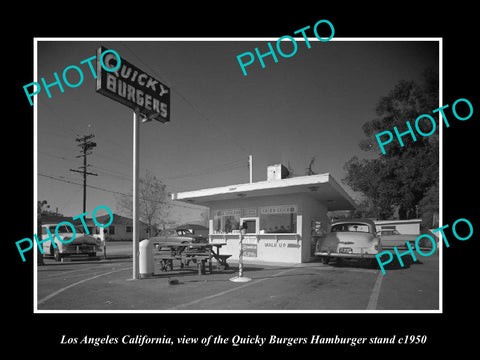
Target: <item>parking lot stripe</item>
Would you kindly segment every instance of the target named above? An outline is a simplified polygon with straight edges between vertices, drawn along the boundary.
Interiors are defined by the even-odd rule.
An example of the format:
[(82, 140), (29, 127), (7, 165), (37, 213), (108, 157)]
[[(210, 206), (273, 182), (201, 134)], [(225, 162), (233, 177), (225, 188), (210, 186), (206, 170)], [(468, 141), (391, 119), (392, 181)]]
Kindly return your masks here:
[(242, 285), (234, 288), (200, 298), (187, 303), (178, 305), (170, 308), (167, 310), (176, 310), (194, 305), (203, 301), (218, 297), (226, 294), (231, 293), (262, 282), (271, 279), (285, 274), (298, 268), (299, 267), (295, 266), (289, 269), (288, 269), (267, 277), (256, 279), (258, 280), (253, 280)]
[(355, 268), (337, 267), (325, 266), (318, 266), (314, 267), (309, 267), (307, 268), (312, 269), (318, 271), (329, 271), (348, 272), (358, 272), (371, 273), (375, 273), (378, 271), (376, 270), (371, 269)]
[(376, 310), (378, 299), (380, 292), (383, 279), (383, 273), (379, 270), (376, 281), (372, 290), (367, 306), (367, 310)]
[[(93, 269), (101, 269), (106, 267), (104, 266), (99, 266), (95, 267), (85, 268), (67, 271), (62, 271), (57, 273), (51, 274), (46, 275), (46, 277), (42, 279), (38, 279), (41, 280), (49, 280), (53, 278), (60, 277), (65, 277), (65, 274), (68, 274), (76, 272), (80, 272)], [(39, 270), (39, 272), (42, 272), (47, 270)]]
[(78, 281), (62, 288), (48, 295), (41, 299), (37, 301), (37, 306), (43, 303), (61, 293), (68, 289), (83, 283), (97, 278), (103, 276), (118, 272), (123, 271), (130, 269), (131, 271), (131, 266), (128, 266), (128, 267), (108, 272), (104, 273), (91, 277)]

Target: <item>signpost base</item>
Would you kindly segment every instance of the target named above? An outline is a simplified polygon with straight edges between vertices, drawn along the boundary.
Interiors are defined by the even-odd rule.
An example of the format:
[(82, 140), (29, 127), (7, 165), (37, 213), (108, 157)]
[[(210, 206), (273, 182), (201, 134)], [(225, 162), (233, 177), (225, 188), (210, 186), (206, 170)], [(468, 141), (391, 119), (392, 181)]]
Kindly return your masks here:
[(229, 279), (229, 280), (233, 282), (248, 282), (252, 280), (251, 278), (240, 276), (236, 276)]

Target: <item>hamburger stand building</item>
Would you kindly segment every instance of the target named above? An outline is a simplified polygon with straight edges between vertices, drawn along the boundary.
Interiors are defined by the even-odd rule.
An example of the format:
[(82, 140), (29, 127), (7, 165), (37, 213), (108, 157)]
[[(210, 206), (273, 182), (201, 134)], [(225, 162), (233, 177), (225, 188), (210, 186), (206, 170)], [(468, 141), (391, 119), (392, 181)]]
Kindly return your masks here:
[(288, 172), (283, 165), (272, 165), (267, 168), (267, 180), (171, 194), (173, 200), (192, 203), (209, 207), (209, 242), (214, 243), (225, 243), (219, 253), (231, 255), (231, 259), (239, 259), (240, 226), (246, 223), (247, 229), (243, 239), (243, 260), (288, 263), (300, 263), (310, 261), (313, 257), (315, 243), (313, 237), (328, 231), (329, 221), (326, 212), (337, 210), (354, 210), (356, 205), (352, 199), (329, 173), (287, 178)]

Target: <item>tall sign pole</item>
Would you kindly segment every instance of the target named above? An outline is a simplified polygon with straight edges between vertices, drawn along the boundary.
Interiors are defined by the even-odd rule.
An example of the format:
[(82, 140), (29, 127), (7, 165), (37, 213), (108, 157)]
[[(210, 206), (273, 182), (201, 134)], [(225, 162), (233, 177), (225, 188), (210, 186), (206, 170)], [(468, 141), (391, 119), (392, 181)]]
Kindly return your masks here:
[(96, 91), (128, 107), (133, 110), (133, 199), (132, 203), (133, 223), (133, 237), (132, 241), (133, 263), (133, 280), (138, 279), (140, 266), (139, 247), (140, 234), (139, 189), (139, 165), (140, 123), (155, 120), (164, 123), (170, 121), (170, 89), (165, 85), (142, 70), (121, 58), (117, 52), (102, 47), (97, 50), (97, 76)]
[(139, 225), (139, 187), (138, 189), (139, 181), (139, 142), (140, 138), (139, 134), (140, 130), (140, 115), (137, 108), (133, 113), (133, 204), (133, 242), (133, 279), (139, 279), (139, 236), (140, 232)]

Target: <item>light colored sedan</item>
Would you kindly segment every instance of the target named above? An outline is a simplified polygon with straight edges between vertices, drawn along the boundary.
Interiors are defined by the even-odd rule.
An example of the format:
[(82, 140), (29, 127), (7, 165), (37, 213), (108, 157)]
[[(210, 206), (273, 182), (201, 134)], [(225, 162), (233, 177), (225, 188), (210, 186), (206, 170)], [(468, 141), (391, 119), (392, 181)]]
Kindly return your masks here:
[(317, 238), (315, 255), (320, 257), (321, 261), (326, 264), (332, 259), (336, 259), (338, 264), (343, 259), (367, 259), (371, 261), (372, 265), (377, 262), (375, 255), (382, 251), (380, 239), (377, 237), (375, 225), (373, 221), (368, 219), (352, 219), (337, 221), (332, 224), (330, 232)]
[[(65, 257), (81, 255), (87, 255), (90, 257), (95, 257), (98, 252), (102, 252), (102, 244), (101, 240), (93, 236), (84, 233), (83, 227), (76, 226), (74, 235), (73, 230), (70, 226), (55, 224), (42, 224), (42, 241), (50, 237), (50, 241), (46, 241), (42, 243), (42, 248), (44, 256), (53, 256), (56, 261), (60, 261)], [(47, 227), (50, 233), (53, 238), (47, 233)], [(54, 240), (55, 246), (52, 243)]]

